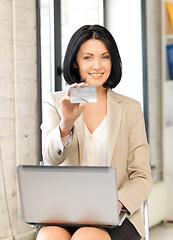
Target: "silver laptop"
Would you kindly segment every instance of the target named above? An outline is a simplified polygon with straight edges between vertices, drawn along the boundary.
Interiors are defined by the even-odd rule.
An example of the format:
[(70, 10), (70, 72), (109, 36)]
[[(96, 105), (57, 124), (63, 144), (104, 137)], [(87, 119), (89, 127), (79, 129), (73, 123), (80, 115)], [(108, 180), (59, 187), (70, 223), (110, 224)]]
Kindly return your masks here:
[(122, 216), (119, 216), (118, 209), (118, 198), (116, 176), (116, 169), (113, 167), (75, 167), (53, 166), (42, 166), (20, 165), (17, 168), (17, 172), (18, 182), (21, 204), (22, 215), (25, 222), (34, 225), (41, 224), (45, 225), (74, 226), (84, 226), (82, 225), (93, 226), (114, 227), (120, 225), (126, 217), (127, 213), (122, 213)]

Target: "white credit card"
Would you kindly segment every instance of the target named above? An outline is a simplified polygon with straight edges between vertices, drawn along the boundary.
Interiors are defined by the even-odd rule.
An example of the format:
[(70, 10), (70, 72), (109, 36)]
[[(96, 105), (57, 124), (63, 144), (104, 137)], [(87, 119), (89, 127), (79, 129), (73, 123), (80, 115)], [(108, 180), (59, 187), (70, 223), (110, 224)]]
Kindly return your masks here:
[(96, 86), (86, 86), (82, 87), (71, 87), (70, 90), (70, 102), (73, 103), (78, 103), (87, 102), (85, 103), (93, 102), (97, 102), (97, 91)]

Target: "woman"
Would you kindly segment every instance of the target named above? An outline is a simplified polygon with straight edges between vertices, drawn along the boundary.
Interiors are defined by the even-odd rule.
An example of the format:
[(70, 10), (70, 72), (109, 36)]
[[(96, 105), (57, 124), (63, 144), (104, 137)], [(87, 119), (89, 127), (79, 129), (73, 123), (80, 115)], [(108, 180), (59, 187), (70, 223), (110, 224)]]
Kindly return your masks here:
[(117, 227), (113, 229), (106, 229), (94, 227), (68, 228), (63, 228), (56, 226), (46, 226), (38, 228), (37, 240), (49, 239), (54, 240), (58, 239), (67, 240), (92, 240), (129, 239), (136, 240), (145, 235), (144, 227), (140, 210), (141, 205), (149, 195), (152, 183), (149, 162), (149, 147), (147, 142), (142, 111), (140, 105), (137, 101), (116, 93), (111, 90), (117, 86), (121, 79), (122, 71), (121, 61), (117, 47), (114, 39), (108, 30), (101, 26), (97, 25), (86, 25), (77, 30), (72, 37), (68, 45), (64, 61), (63, 71), (66, 82), (74, 87), (81, 86), (96, 86), (97, 90), (97, 103), (78, 103), (72, 104), (70, 101), (70, 88), (65, 92), (57, 92), (50, 94), (49, 98), (45, 101), (44, 118), (42, 126), (42, 137), (43, 157), (45, 162), (52, 165), (80, 165), (115, 166), (117, 171), (117, 175), (119, 203), (119, 212), (123, 208), (127, 209), (130, 214), (121, 227)]

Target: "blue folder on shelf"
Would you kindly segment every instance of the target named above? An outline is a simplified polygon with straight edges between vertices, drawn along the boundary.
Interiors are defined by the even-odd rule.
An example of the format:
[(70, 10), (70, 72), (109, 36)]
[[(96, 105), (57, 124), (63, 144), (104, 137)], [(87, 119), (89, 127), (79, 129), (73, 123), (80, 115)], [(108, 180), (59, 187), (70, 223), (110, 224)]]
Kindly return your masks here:
[(167, 52), (168, 66), (169, 67), (171, 80), (173, 80), (173, 44), (170, 44), (166, 46)]

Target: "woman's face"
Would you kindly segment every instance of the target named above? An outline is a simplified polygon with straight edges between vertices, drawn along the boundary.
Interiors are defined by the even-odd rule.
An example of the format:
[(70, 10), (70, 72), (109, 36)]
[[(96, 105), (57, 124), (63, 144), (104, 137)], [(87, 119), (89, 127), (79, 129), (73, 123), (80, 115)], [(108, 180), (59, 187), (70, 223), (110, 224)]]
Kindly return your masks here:
[(102, 87), (103, 85), (107, 80), (111, 72), (111, 66), (112, 66), (110, 53), (109, 52), (104, 42), (100, 40), (94, 39), (90, 39), (83, 43), (80, 48), (77, 54), (76, 60), (77, 62), (76, 67), (78, 67), (78, 70), (82, 81), (85, 81), (89, 85), (93, 85), (97, 87)]

